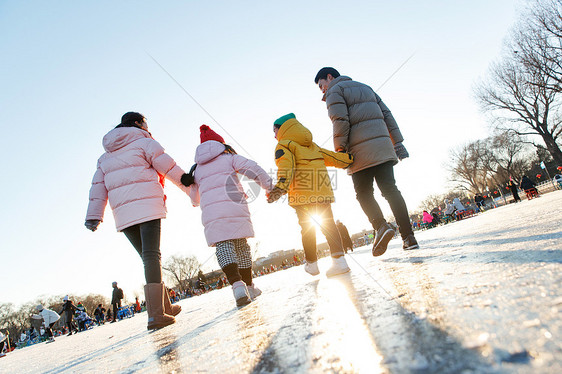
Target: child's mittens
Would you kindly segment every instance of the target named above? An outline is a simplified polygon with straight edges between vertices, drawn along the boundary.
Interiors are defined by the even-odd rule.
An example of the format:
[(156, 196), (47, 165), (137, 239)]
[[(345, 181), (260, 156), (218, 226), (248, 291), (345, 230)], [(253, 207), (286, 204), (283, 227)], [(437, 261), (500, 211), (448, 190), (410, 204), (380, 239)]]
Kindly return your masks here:
[(96, 231), (101, 221), (99, 220), (86, 220), (85, 224), (86, 228), (92, 231), (92, 232)]
[(181, 176), (180, 180), (183, 185), (187, 187), (191, 186), (194, 182), (194, 177), (192, 173), (185, 173)]
[(274, 187), (267, 195), (267, 201), (268, 203), (272, 203), (276, 201), (284, 195), (287, 192), (277, 187)]
[(394, 144), (394, 149), (397, 156), (400, 161), (404, 159), (409, 157), (409, 153), (408, 152), (402, 143), (403, 142), (399, 142), (399, 143)]

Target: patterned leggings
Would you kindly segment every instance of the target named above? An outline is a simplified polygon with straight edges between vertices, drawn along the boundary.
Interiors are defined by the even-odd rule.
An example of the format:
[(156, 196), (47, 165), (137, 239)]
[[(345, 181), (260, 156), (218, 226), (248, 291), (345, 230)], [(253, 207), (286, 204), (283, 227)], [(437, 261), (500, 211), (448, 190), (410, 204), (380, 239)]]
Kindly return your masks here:
[(252, 277), (251, 270), (252, 266), (251, 249), (245, 237), (240, 239), (234, 239), (223, 241), (216, 243), (216, 254), (219, 265), (227, 277), (230, 284), (232, 284), (237, 281), (242, 280), (248, 285), (252, 285)]

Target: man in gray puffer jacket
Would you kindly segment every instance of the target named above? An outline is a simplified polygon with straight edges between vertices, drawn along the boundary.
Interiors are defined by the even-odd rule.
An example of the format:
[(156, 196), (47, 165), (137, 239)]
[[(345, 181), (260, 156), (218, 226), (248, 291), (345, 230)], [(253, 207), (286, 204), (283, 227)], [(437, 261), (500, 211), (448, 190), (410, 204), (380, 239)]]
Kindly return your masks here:
[(346, 76), (341, 76), (335, 68), (325, 67), (320, 70), (314, 79), (324, 94), (323, 101), (326, 102), (329, 116), (333, 124), (333, 138), (335, 150), (350, 153), (354, 156), (354, 163), (347, 169), (353, 181), (357, 199), (375, 230), (375, 239), (372, 252), (375, 257), (385, 253), (388, 243), (395, 234), (393, 227), (386, 222), (381, 210), (374, 197), (373, 178), (383, 195), (388, 202), (397, 221), (405, 250), (417, 249), (419, 247), (412, 230), (407, 208), (404, 200), (395, 183), (393, 167), (400, 160), (409, 157), (408, 152), (402, 144), (403, 138), (398, 126), (389, 109), (371, 87), (353, 80)]

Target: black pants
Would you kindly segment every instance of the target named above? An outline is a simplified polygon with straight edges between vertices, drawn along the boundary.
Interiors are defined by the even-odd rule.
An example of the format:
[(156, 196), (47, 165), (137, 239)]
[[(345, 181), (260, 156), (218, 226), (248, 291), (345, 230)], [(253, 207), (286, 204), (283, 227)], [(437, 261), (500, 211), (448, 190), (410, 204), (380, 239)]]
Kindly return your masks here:
[(521, 201), (521, 200), (518, 194), (517, 188), (513, 188), (515, 189), (511, 189), (511, 192), (513, 197), (515, 201), (516, 202)]
[(141, 223), (124, 229), (123, 232), (139, 254), (143, 260), (146, 283), (161, 283), (162, 279), (160, 245), (161, 223), (160, 219), (150, 221)]
[(46, 334), (47, 332), (48, 337), (53, 337), (52, 328), (55, 324), (57, 322), (52, 322), (54, 323), (50, 323), (45, 329)]
[(69, 334), (76, 330), (73, 324), (72, 320), (67, 320), (66, 325), (68, 329), (69, 333)]
[(343, 247), (339, 232), (334, 221), (331, 205), (329, 203), (325, 204), (311, 204), (295, 206), (294, 208), (296, 212), (301, 230), (302, 240), (305, 257), (308, 262), (317, 262), (316, 233), (316, 225), (320, 226), (322, 232), (326, 238), (329, 246), (332, 257), (339, 257), (344, 254)]
[(121, 306), (121, 302), (120, 301), (116, 303), (114, 303), (112, 304), (113, 308), (113, 321), (117, 321), (118, 310)]
[(374, 197), (373, 178), (380, 190), (382, 195), (388, 202), (399, 227), (402, 239), (413, 233), (406, 204), (400, 192), (397, 188), (393, 172), (393, 162), (386, 162), (386, 163), (368, 168), (352, 174), (352, 178), (356, 194), (357, 199), (372, 225), (375, 230), (385, 221), (384, 217), (380, 208)]

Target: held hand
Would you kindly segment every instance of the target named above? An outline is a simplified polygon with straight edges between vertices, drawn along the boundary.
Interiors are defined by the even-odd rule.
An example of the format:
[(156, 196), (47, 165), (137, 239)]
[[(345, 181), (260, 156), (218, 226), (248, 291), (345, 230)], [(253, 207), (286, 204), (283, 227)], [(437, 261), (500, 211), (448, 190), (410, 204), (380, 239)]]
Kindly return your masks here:
[(101, 221), (99, 220), (86, 220), (85, 224), (86, 228), (94, 232), (96, 231)]
[(277, 187), (275, 187), (266, 195), (267, 197), (267, 201), (268, 203), (272, 203), (276, 201), (284, 195), (287, 192)]
[(402, 143), (403, 142), (399, 142), (394, 145), (394, 149), (397, 156), (400, 161), (404, 159), (409, 157), (409, 153), (408, 152)]
[(190, 173), (185, 173), (182, 175), (180, 180), (183, 185), (187, 187), (191, 186), (194, 182), (194, 178), (192, 174)]

